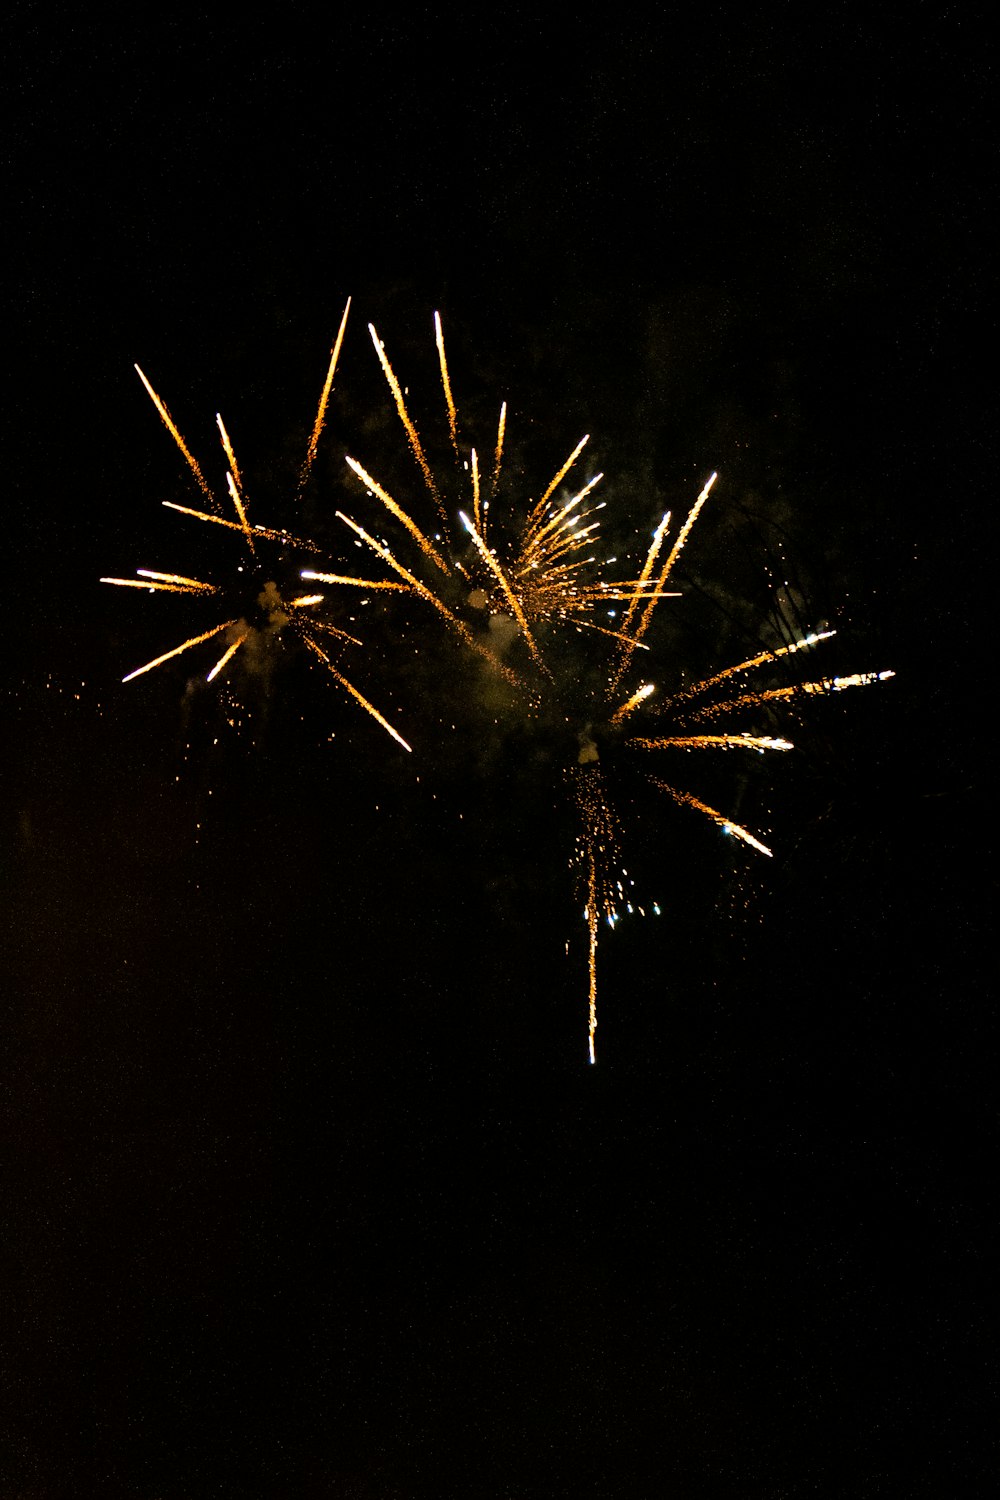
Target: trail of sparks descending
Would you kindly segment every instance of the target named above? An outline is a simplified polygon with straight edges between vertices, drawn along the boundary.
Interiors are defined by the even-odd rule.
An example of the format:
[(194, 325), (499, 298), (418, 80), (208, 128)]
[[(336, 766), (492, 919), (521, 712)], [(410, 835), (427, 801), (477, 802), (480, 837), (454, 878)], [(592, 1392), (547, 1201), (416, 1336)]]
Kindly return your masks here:
[(299, 484), (299, 494), (304, 489), (316, 457), (319, 440), (324, 426), (329, 399), (332, 389), (337, 364), (344, 338), (352, 298), (348, 297), (337, 336), (331, 352), (331, 357), (306, 455), (300, 475)]
[(237, 624), (237, 620), (229, 620), (216, 625), (207, 631), (186, 641), (132, 672), (122, 679), (123, 683), (128, 682), (145, 673), (150, 671), (183, 652), (208, 640)]
[(397, 411), (410, 443), (411, 448), (443, 523), (447, 525), (447, 515), (415, 426), (412, 421), (407, 410), (402, 390), (389, 362), (384, 346), (373, 325), (369, 324), (369, 332), (388, 384), (395, 400)]
[(772, 858), (772, 850), (765, 845), (747, 830), (687, 792), (676, 788), (658, 778), (654, 778), (654, 784), (672, 797), (681, 805), (688, 806), (702, 813), (713, 821), (727, 833), (734, 835), (762, 854)]
[(476, 527), (462, 511), (460, 518), (473, 540), (483, 560), (499, 582), (521, 629), (533, 658), (544, 673), (550, 675), (541, 656), (518, 599), (509, 584), (500, 565), (486, 546)]
[(211, 503), (215, 503), (214, 497), (197, 462), (191, 453), (165, 405), (155, 391), (139, 366), (135, 364), (134, 366), (147, 392), (189, 466), (200, 487)]
[(434, 546), (412, 519), (363, 467), (360, 463), (348, 456), (346, 460), (349, 467), (371, 492), (379, 498), (390, 512), (402, 523), (424, 553), (440, 570), (447, 574), (450, 570)]
[(306, 643), (321, 660), (334, 678), (404, 749), (410, 752), (412, 748), (383, 716), (333, 665), (326, 653), (309, 635), (304, 636)]

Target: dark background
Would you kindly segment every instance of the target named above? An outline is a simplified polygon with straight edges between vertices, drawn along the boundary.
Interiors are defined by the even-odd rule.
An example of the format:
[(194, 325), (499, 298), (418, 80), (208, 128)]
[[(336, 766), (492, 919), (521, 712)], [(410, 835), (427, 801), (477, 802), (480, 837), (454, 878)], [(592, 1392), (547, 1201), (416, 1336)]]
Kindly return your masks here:
[[(989, 1489), (992, 1009), (987, 991), (989, 589), (995, 478), (987, 212), (996, 192), (984, 29), (969, 8), (912, 5), (866, 18), (842, 8), (662, 8), (650, 19), (411, 13), (402, 21), (288, 5), (258, 18), (91, 16), (20, 7), (8, 80), (6, 502), (11, 713), (4, 748), (5, 1187), (1, 1495), (8, 1497), (261, 1495), (770, 1497), (977, 1494)], [(442, 310), (459, 406), (490, 421), (511, 402), (511, 455), (537, 487), (586, 431), (606, 485), (608, 536), (636, 551), (665, 506), (682, 514), (713, 467), (721, 478), (677, 573), (685, 592), (656, 641), (664, 680), (727, 664), (781, 620), (839, 627), (818, 670), (896, 669), (894, 681), (809, 707), (791, 763), (739, 791), (737, 768), (713, 773), (777, 851), (765, 862), (621, 775), (615, 783), (626, 858), (664, 914), (601, 938), (599, 1066), (586, 1066), (586, 936), (567, 867), (573, 839), (554, 742), (513, 723), (485, 743), (450, 713), (473, 679), (443, 642), (424, 675), (398, 673), (377, 632), (351, 669), (415, 744), (410, 758), (293, 655), (231, 714), (185, 658), (124, 687), (120, 677), (187, 633), (186, 602), (99, 588), (100, 574), (210, 565), (207, 540), (157, 501), (199, 502), (131, 367), (141, 362), (204, 462), (222, 408), (265, 524), (297, 521), (289, 496), (346, 296), (355, 299), (323, 453), (304, 505), (309, 526), (332, 535), (344, 448), (406, 458), (363, 325), (378, 324), (427, 432), (442, 429), (430, 316)]]

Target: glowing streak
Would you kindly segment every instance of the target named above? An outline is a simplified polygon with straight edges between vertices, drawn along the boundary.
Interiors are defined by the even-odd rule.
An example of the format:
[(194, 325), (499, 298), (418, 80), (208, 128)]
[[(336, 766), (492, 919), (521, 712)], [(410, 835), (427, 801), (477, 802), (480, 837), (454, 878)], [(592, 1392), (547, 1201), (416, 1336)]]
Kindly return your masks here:
[(588, 1041), (589, 1059), (591, 1066), (596, 1062), (595, 1045), (595, 1036), (597, 1025), (596, 1002), (596, 963), (598, 928), (598, 921), (595, 860), (592, 848), (588, 853), (588, 900), (586, 914), (589, 932), (588, 972), (589, 976), (589, 1001), (588, 1006), (589, 1032)]
[(439, 356), (442, 383), (448, 410), (450, 436), (456, 459), (459, 457), (457, 439), (457, 415), (449, 379), (441, 320), (439, 313), (435, 311), (434, 318), (436, 343)]
[(350, 695), (407, 751), (411, 753), (411, 747), (380, 713), (333, 665), (326, 653), (309, 636), (305, 636), (306, 643), (323, 662), (331, 674)]
[(338, 510), (337, 517), (350, 527), (379, 556), (402, 577), (412, 590), (438, 610), (467, 646), (482, 656), (513, 685), (523, 686), (522, 680), (493, 654), (489, 649), (478, 642), (461, 620), (451, 613), (442, 601), (403, 566), (386, 546), (374, 539), (357, 523)]
[(327, 573), (323, 573), (311, 570), (300, 570), (301, 579), (341, 585), (350, 585), (364, 589), (379, 590), (409, 591), (410, 585), (387, 580), (370, 580), (349, 576)]
[(234, 619), (223, 622), (204, 633), (188, 640), (129, 674), (122, 679), (123, 683), (132, 680), (136, 677), (153, 669), (190, 648), (208, 640), (237, 623)]
[(699, 735), (656, 738), (633, 738), (629, 743), (640, 748), (653, 750), (674, 747), (690, 749), (713, 748), (749, 748), (762, 752), (768, 750), (786, 751), (794, 748), (792, 743), (783, 739), (771, 737), (757, 737), (744, 734), (724, 734), (720, 735)]
[(679, 803), (693, 808), (701, 812), (722, 828), (724, 832), (735, 835), (762, 854), (772, 858), (772, 851), (745, 829), (736, 824), (689, 793), (680, 790), (654, 777), (654, 784), (674, 798)]
[(249, 632), (243, 632), (230, 646), (208, 674), (206, 679), (207, 683), (213, 681), (240, 647)]
[(102, 577), (99, 581), (103, 583), (126, 587), (141, 588), (148, 591), (161, 591), (178, 592), (188, 595), (204, 593), (217, 593), (221, 591), (209, 585), (194, 587), (179, 583), (155, 582), (144, 578), (130, 579), (122, 579), (111, 577)]
[[(642, 570), (633, 594), (630, 598), (622, 626), (623, 632), (627, 632), (639, 600), (649, 580), (652, 570), (670, 523), (671, 514), (668, 510), (663, 516), (655, 532)], [(618, 678), (623, 674), (624, 664), (619, 669)]]
[[(280, 542), (317, 553), (323, 551), (318, 545), (306, 539), (298, 538), (283, 530), (277, 530), (254, 525), (250, 529), (255, 537)], [(163, 501), (164, 506), (208, 523), (219, 525), (243, 533), (244, 529), (240, 523), (231, 521), (219, 516), (208, 514), (173, 502)]]
[(473, 515), (476, 526), (481, 530), (482, 520), (480, 510), (480, 486), (478, 464), (476, 449), (471, 448), (471, 461), (473, 492)]
[(589, 439), (589, 434), (584, 436), (563, 465), (557, 472), (539, 501), (534, 507), (528, 519), (527, 529), (529, 533), (534, 530), (535, 526), (540, 522), (549, 499), (574, 463)]
[(492, 488), (495, 494), (498, 485), (501, 470), (507, 408), (506, 402), (502, 402), (500, 411), (497, 440), (494, 461), (494, 469), (492, 479)]
[(735, 699), (701, 708), (689, 716), (691, 721), (714, 717), (726, 711), (747, 706), (756, 706), (770, 701), (791, 699), (800, 695), (819, 695), (888, 680), (896, 675), (893, 671), (862, 673), (840, 678), (829, 678), (753, 693), (744, 694)]
[(255, 550), (253, 538), (241, 495), (231, 472), (227, 471), (227, 484), (244, 534), (251, 551), (255, 555)]
[(212, 504), (216, 503), (215, 498), (194, 458), (170, 415), (168, 410), (155, 391), (139, 366), (135, 363), (134, 367), (168, 430), (171, 434), (189, 466), (203, 492)]
[(312, 619), (309, 623), (309, 630), (321, 630), (358, 646), (363, 644), (361, 640), (338, 628), (329, 623), (320, 620)]
[(541, 657), (522, 608), (503, 571), (496, 559), (486, 546), (478, 530), (464, 513), (460, 511), (460, 517), (466, 529), (472, 537), (484, 561), (497, 579), (521, 629), (533, 658), (541, 670), (551, 676)]
[(645, 684), (638, 689), (627, 701), (620, 705), (613, 715), (610, 721), (612, 726), (619, 723), (642, 702), (650, 696), (655, 690), (655, 684)]
[(763, 652), (755, 657), (726, 669), (685, 689), (666, 700), (666, 704), (674, 704), (700, 693), (728, 678), (766, 663), (807, 648), (834, 636), (837, 632), (830, 630), (809, 635), (787, 646)]
[(289, 607), (305, 607), (323, 602), (324, 595), (320, 594), (313, 594), (298, 597), (288, 601)]
[(369, 490), (379, 498), (390, 512), (404, 525), (426, 556), (438, 566), (443, 572), (448, 573), (449, 569), (433, 545), (416, 524), (398, 504), (356, 460), (347, 455), (346, 463)]
[(216, 413), (216, 420), (220, 433), (223, 446), (237, 489), (242, 489), (242, 480), (239, 469), (229, 437), (220, 414)]
[(596, 485), (604, 476), (600, 472), (558, 512), (542, 525), (531, 528), (524, 552), (535, 551), (544, 537), (554, 529), (562, 529), (565, 519)]
[(389, 362), (383, 345), (373, 325), (369, 323), (368, 328), (377, 354), (394, 398), (398, 414), (406, 432), (416, 460), (437, 507), (442, 521), (447, 525), (447, 516), (415, 427), (407, 411), (401, 388)]
[(802, 684), (802, 690), (807, 693), (826, 693), (845, 689), (857, 686), (869, 685), (879, 681), (885, 681), (895, 676), (895, 672), (890, 670), (877, 673), (873, 672), (853, 674), (849, 676), (823, 679), (819, 681)]
[(319, 439), (324, 426), (329, 399), (332, 389), (335, 372), (344, 337), (351, 301), (348, 297), (337, 336), (331, 354), (330, 362), (321, 394), (316, 417), (306, 456), (300, 474), (299, 489), (300, 493), (307, 480), (316, 455)]
[(137, 573), (140, 577), (158, 580), (160, 582), (186, 586), (192, 589), (209, 593), (216, 593), (221, 592), (216, 586), (192, 579), (182, 575), (174, 575), (152, 570), (136, 569)]
[[(660, 572), (657, 582), (657, 591), (662, 590), (677, 558), (682, 549), (702, 507), (716, 480), (718, 474), (713, 471), (697, 498)], [(649, 597), (638, 627), (634, 632), (635, 641), (640, 641), (648, 629), (657, 600), (661, 596), (659, 592)], [(625, 651), (619, 666), (615, 684), (626, 669), (631, 656), (631, 651)]]

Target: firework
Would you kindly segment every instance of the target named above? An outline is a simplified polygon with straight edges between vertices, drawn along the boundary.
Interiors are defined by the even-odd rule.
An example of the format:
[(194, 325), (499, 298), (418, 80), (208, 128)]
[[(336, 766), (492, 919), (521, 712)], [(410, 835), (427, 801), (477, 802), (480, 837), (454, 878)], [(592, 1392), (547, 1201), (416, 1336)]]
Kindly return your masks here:
[[(232, 442), (220, 413), (215, 418), (227, 466), (224, 478), (236, 520), (220, 515), (221, 506), (167, 408), (137, 365), (141, 380), (197, 482), (212, 507), (211, 513), (167, 502), (169, 508), (204, 523), (240, 532), (253, 560), (257, 562), (257, 542), (268, 541), (318, 553), (316, 544), (295, 537), (287, 531), (254, 525), (250, 520), (245, 487)], [(314, 613), (327, 599), (323, 592), (285, 597), (273, 581), (267, 581), (257, 597), (257, 606), (266, 612), (268, 631), (277, 632), (289, 625), (324, 667), (329, 676), (401, 746), (409, 751), (411, 747), (371, 702), (337, 668), (317, 638), (322, 634), (360, 646), (362, 642)], [(240, 650), (256, 633), (243, 617), (229, 618), (191, 637), (126, 675), (123, 681), (129, 681), (226, 632), (226, 648), (207, 673), (206, 681), (212, 682), (223, 673)], [(226, 595), (221, 585), (178, 574), (139, 568), (135, 579), (105, 577), (100, 581), (117, 586), (201, 596)], [(348, 299), (332, 351), (307, 450), (300, 472), (298, 489), (301, 494), (314, 464), (345, 333), (350, 304)], [(390, 581), (368, 580), (338, 572), (312, 572), (306, 576), (333, 586), (368, 590), (406, 587)]]

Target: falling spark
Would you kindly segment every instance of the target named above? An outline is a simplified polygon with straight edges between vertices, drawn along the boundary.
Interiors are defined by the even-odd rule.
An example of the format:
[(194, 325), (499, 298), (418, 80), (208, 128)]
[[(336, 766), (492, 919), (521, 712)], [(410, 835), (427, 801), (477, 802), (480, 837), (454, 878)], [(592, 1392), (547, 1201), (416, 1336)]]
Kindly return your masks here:
[(658, 778), (654, 778), (654, 784), (674, 798), (679, 804), (691, 807), (705, 815), (722, 828), (725, 833), (734, 835), (762, 854), (772, 858), (772, 850), (757, 839), (750, 832), (707, 805), (691, 794), (676, 788)]
[(386, 507), (406, 528), (428, 558), (443, 572), (449, 573), (448, 567), (430, 541), (406, 512), (398, 504), (358, 462), (348, 455), (346, 459), (347, 464), (368, 489), (380, 499)]
[(464, 513), (460, 511), (460, 518), (472, 538), (484, 561), (497, 579), (520, 627), (527, 643), (532, 656), (542, 671), (547, 675), (551, 675), (542, 658), (520, 604), (503, 571), (496, 559), (486, 546), (480, 534), (475, 526)]
[(173, 437), (202, 490), (211, 503), (215, 504), (215, 498), (203, 475), (199, 466), (191, 453), (165, 405), (155, 391), (139, 366), (135, 363), (134, 367), (168, 430)]
[(256, 553), (253, 538), (242, 498), (232, 473), (227, 471), (226, 477), (230, 493), (243, 531), (252, 554)]
[(237, 490), (242, 489), (242, 479), (233, 448), (222, 418), (220, 413), (216, 413), (216, 420), (223, 446)]
[(232, 642), (223, 655), (207, 675), (206, 682), (212, 682), (226, 665), (246, 639), (249, 632), (245, 630), (236, 640)]
[(457, 415), (448, 373), (442, 326), (439, 313), (435, 311), (434, 315), (435, 335), (439, 358), (442, 384), (446, 400), (448, 412), (450, 437), (456, 460), (459, 456), (457, 437)]
[(221, 623), (201, 634), (188, 640), (132, 672), (122, 679), (123, 683), (129, 682), (140, 675), (150, 671), (183, 652), (208, 640), (236, 624), (236, 620), (229, 620)]
[(638, 689), (627, 701), (620, 705), (611, 718), (610, 722), (613, 726), (619, 723), (655, 691), (655, 684), (645, 684)]
[(669, 707), (701, 693), (727, 679), (761, 665), (810, 647), (834, 636), (837, 632), (830, 630), (810, 634), (787, 646), (765, 651), (750, 659), (727, 668), (714, 675), (676, 693), (666, 700), (665, 707)]
[(787, 751), (794, 748), (792, 743), (781, 738), (752, 736), (748, 734), (721, 734), (650, 738), (637, 737), (630, 740), (629, 744), (640, 748), (654, 750), (675, 747), (688, 749), (717, 748), (748, 748), (763, 752), (769, 750)]
[(331, 674), (340, 684), (388, 733), (395, 740), (410, 753), (412, 748), (383, 716), (333, 665), (329, 658), (319, 645), (308, 636), (305, 636), (306, 643), (323, 662)]
[[(297, 537), (284, 530), (273, 529), (253, 524), (250, 529), (254, 537), (292, 545), (301, 550), (306, 550), (318, 553), (323, 551), (317, 544), (306, 539)], [(240, 523), (193, 509), (170, 501), (162, 501), (163, 506), (199, 520), (243, 533), (245, 529)]]
[(498, 486), (501, 470), (507, 411), (507, 404), (505, 400), (501, 406), (499, 419), (492, 480), (492, 488), (495, 493)]
[(331, 352), (331, 357), (326, 377), (319, 401), (318, 409), (307, 452), (300, 475), (299, 486), (300, 495), (307, 481), (315, 459), (319, 441), (325, 422), (328, 404), (333, 385), (334, 376), (343, 341), (352, 298), (348, 297), (336, 339)]
[(402, 390), (390, 364), (383, 345), (373, 325), (369, 323), (368, 328), (377, 354), (387, 381), (394, 398), (398, 414), (406, 432), (415, 458), (420, 468), (427, 486), (435, 502), (442, 522), (447, 524), (447, 515), (428, 463), (416, 429), (407, 411)]
[(562, 466), (553, 477), (541, 498), (535, 506), (529, 517), (528, 526), (529, 532), (544, 514), (545, 508), (551, 496), (566, 475), (589, 440), (588, 433), (581, 440)]

